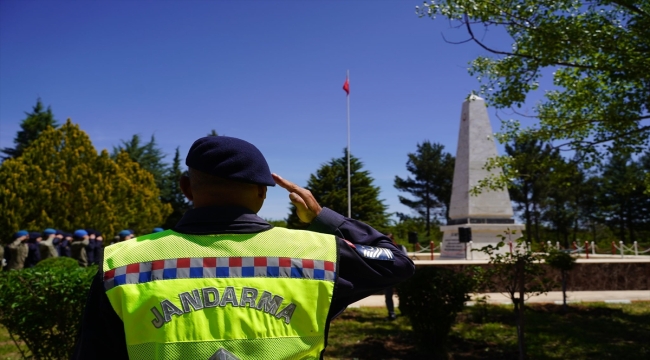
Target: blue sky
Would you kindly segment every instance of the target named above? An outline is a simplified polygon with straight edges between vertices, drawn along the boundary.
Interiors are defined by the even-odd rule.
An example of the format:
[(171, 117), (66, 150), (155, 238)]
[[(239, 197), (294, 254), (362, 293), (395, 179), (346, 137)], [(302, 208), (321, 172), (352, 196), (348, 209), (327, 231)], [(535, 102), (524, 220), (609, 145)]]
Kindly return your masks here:
[[(474, 44), (453, 45), (443, 41), (442, 34), (452, 41), (465, 39), (464, 31), (451, 28), (447, 19), (418, 18), (413, 9), (420, 1), (90, 1), (27, 1), (6, 0), (0, 1), (0, 148), (13, 146), (13, 139), (25, 114), (40, 97), (53, 111), (60, 123), (70, 118), (89, 134), (96, 149), (109, 149), (136, 133), (147, 139), (152, 133), (171, 161), (176, 146), (184, 157), (193, 141), (214, 129), (220, 134), (242, 138), (256, 145), (265, 155), (273, 172), (304, 186), (310, 174), (332, 158), (342, 156), (347, 140), (345, 92), (341, 88), (349, 68), (351, 85), (351, 149), (372, 175), (390, 212), (411, 212), (399, 202), (393, 184), (394, 176), (407, 177), (406, 158), (424, 139), (440, 143), (455, 156), (461, 106), (466, 96), (480, 84), (467, 73), (468, 61), (485, 53)], [(290, 202), (284, 189), (271, 188), (260, 216), (271, 219), (286, 218)], [(488, 32), (487, 40), (509, 49), (509, 38)], [(501, 124), (491, 109), (492, 126), (496, 132)]]

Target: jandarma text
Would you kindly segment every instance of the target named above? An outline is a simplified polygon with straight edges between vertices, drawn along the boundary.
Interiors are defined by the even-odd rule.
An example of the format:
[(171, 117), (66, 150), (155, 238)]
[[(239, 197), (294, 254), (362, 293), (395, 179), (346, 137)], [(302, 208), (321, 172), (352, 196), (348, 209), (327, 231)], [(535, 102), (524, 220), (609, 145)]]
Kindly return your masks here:
[(163, 313), (156, 307), (151, 308), (151, 311), (155, 317), (152, 321), (153, 325), (158, 328), (171, 321), (173, 316), (180, 316), (186, 313), (207, 308), (228, 306), (244, 308), (248, 305), (249, 309), (254, 309), (271, 315), (280, 320), (284, 320), (284, 324), (289, 324), (296, 308), (295, 303), (290, 303), (279, 311), (277, 311), (285, 298), (271, 293), (263, 289), (258, 301), (260, 290), (250, 287), (243, 287), (238, 299), (234, 287), (230, 286), (224, 289), (221, 298), (219, 290), (213, 287), (208, 287), (200, 289), (195, 289), (190, 292), (183, 292), (178, 295), (181, 304), (181, 308), (166, 298), (159, 303)]

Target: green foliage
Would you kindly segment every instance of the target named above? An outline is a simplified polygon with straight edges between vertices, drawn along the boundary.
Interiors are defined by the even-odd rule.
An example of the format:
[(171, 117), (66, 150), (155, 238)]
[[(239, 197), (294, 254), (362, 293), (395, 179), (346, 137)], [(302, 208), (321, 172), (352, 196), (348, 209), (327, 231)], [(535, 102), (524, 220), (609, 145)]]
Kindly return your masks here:
[[(498, 235), (502, 239), (496, 246), (488, 245), (475, 251), (483, 252), (489, 256), (489, 263), (491, 266), (485, 270), (482, 281), (487, 287), (495, 288), (497, 287), (490, 284), (499, 284), (499, 287), (504, 288), (506, 293), (512, 301), (516, 309), (523, 305), (526, 298), (546, 292), (548, 288), (547, 280), (543, 277), (545, 274), (544, 269), (541, 265), (541, 261), (544, 260), (544, 256), (538, 253), (534, 253), (527, 248), (523, 238), (511, 239), (512, 235), (515, 235), (515, 231), (507, 230), (504, 235)], [(506, 240), (513, 243), (513, 251), (504, 251)]]
[(412, 325), (414, 334), (422, 347), (431, 351), (433, 358), (440, 359), (445, 359), (449, 344), (448, 337), (457, 314), (463, 310), (465, 301), (470, 300), (469, 294), (473, 291), (476, 285), (474, 278), (470, 275), (443, 268), (430, 266), (417, 268), (415, 274), (408, 280), (398, 285), (397, 290), (399, 297), (399, 308), (402, 314), (408, 317)]
[(424, 219), (420, 217), (413, 217), (398, 213), (398, 221), (391, 220), (392, 223), (385, 232), (393, 233), (395, 240), (395, 242), (399, 244), (404, 244), (407, 248), (411, 249), (414, 245), (408, 243), (408, 232), (416, 232), (418, 235), (418, 239), (421, 245), (426, 247), (430, 245), (430, 241), (434, 241), (438, 243), (442, 238), (442, 233), (439, 228), (433, 227), (430, 231), (429, 236), (426, 236), (426, 223)]
[(276, 227), (287, 228), (288, 225), (286, 220), (280, 220), (264, 219), (273, 226)]
[(650, 171), (650, 150), (639, 159), (635, 161), (629, 154), (615, 154), (609, 158), (608, 162), (601, 166), (601, 175), (597, 180), (598, 192), (597, 197), (598, 207), (595, 217), (599, 222), (607, 224), (621, 241), (628, 242), (650, 238), (650, 194), (646, 194), (645, 178)]
[(152, 134), (150, 142), (142, 144), (139, 134), (134, 134), (132, 138), (128, 141), (121, 140), (121, 145), (114, 147), (111, 156), (111, 158), (115, 160), (121, 152), (128, 154), (129, 158), (140, 165), (140, 167), (151, 173), (154, 177), (156, 185), (162, 192), (166, 167), (162, 160), (164, 159), (165, 155), (159, 147), (155, 140), (155, 138)]
[(53, 268), (62, 269), (66, 269), (73, 270), (79, 268), (78, 261), (74, 259), (69, 257), (65, 257), (61, 256), (62, 257), (54, 257), (48, 258), (39, 262), (35, 266), (35, 268), (46, 271)]
[(563, 251), (559, 251), (555, 249), (551, 249), (545, 259), (545, 262), (554, 268), (563, 271), (570, 271), (575, 267), (575, 263), (576, 259), (568, 253)]
[[(640, 152), (647, 147), (650, 136), (650, 55), (650, 1), (599, 0), (595, 1), (575, 0), (435, 0), (416, 10), (419, 15), (433, 17), (440, 15), (456, 22), (467, 35), (467, 41), (473, 42), (493, 55), (477, 57), (471, 64), (470, 72), (482, 82), (480, 93), (490, 105), (497, 108), (522, 107), (530, 93), (539, 90), (539, 80), (543, 74), (552, 71), (553, 88), (545, 90), (544, 99), (535, 106), (533, 115), (539, 119), (539, 124), (523, 130), (517, 120), (505, 121), (499, 139), (503, 144), (525, 136), (559, 147), (579, 151), (588, 165), (600, 162), (603, 151), (629, 153)], [(485, 35), (496, 29), (506, 31), (513, 41), (510, 46), (499, 48), (492, 46)], [(508, 177), (491, 178), (493, 184), (502, 186), (508, 182)], [(495, 165), (508, 166), (511, 160), (502, 157)]]
[[(518, 342), (520, 355), (520, 359), (526, 358), (526, 349), (524, 331), (525, 326), (524, 313), (524, 305), (526, 298), (546, 292), (550, 285), (548, 280), (543, 278), (545, 271), (541, 263), (545, 256), (532, 252), (521, 237), (513, 241), (512, 237), (516, 231), (508, 229), (503, 235), (498, 236), (502, 239), (496, 246), (488, 245), (478, 250), (488, 255), (490, 267), (481, 273), (481, 283), (491, 288), (496, 284), (503, 288), (514, 305), (514, 313), (516, 317)], [(513, 243), (512, 251), (502, 251), (506, 240)]]
[[(498, 108), (523, 105), (528, 93), (537, 89), (543, 68), (554, 69), (553, 80), (556, 88), (546, 92), (546, 99), (536, 107), (540, 122), (539, 126), (528, 131), (535, 133), (534, 137), (543, 141), (566, 140), (566, 146), (596, 155), (597, 145), (608, 143), (613, 147), (625, 147), (633, 151), (648, 143), (650, 136), (650, 125), (642, 123), (648, 118), (650, 91), (650, 58), (647, 52), (650, 45), (650, 3), (643, 1), (601, 0), (589, 2), (582, 0), (558, 0), (552, 1), (530, 0), (499, 0), (495, 1), (467, 0), (439, 0), (418, 9), (419, 15), (433, 17), (440, 15), (459, 22), (470, 40), (496, 56), (480, 57), (472, 62), (470, 72), (484, 82), (480, 90), (490, 104)], [(512, 37), (513, 45), (503, 49), (496, 49), (484, 42), (484, 36), (473, 31), (489, 31), (493, 28), (502, 28)]]
[(452, 185), (455, 160), (453, 156), (443, 151), (444, 146), (437, 143), (433, 144), (427, 140), (417, 146), (416, 153), (409, 153), (406, 168), (415, 178), (407, 177), (405, 180), (395, 175), (394, 187), (401, 191), (409, 193), (416, 199), (414, 200), (399, 196), (399, 201), (417, 212), (426, 220), (426, 236), (430, 236), (431, 221), (432, 217), (446, 220), (448, 216)]
[[(366, 223), (383, 232), (388, 224), (387, 206), (379, 198), (380, 191), (379, 187), (373, 185), (373, 179), (368, 171), (362, 171), (362, 162), (354, 156), (350, 156), (350, 163), (352, 218)], [(339, 213), (347, 216), (348, 211), (347, 200), (347, 154), (344, 149), (344, 157), (331, 159), (328, 163), (322, 165), (315, 173), (310, 175), (306, 188), (310, 190), (322, 207), (327, 207)], [(291, 212), (287, 221), (289, 228), (299, 228), (304, 226), (297, 217), (295, 206), (291, 205)]]
[(533, 239), (538, 242), (540, 241), (539, 233), (541, 224), (542, 202), (546, 195), (552, 162), (558, 158), (558, 151), (553, 149), (549, 144), (545, 145), (535, 139), (528, 138), (524, 139), (517, 139), (512, 143), (505, 146), (506, 154), (516, 159), (508, 169), (510, 173), (506, 174), (511, 180), (509, 188), (509, 193), (512, 201), (516, 204), (515, 209), (522, 212), (526, 227), (526, 234), (529, 239)]
[(96, 267), (70, 269), (64, 266), (50, 266), (0, 273), (0, 324), (7, 328), (13, 340), (17, 341), (16, 336), (26, 344), (35, 359), (66, 359), (70, 357), (79, 329), (89, 287), (93, 277), (97, 271)]
[(126, 153), (119, 154), (114, 162), (105, 150), (98, 155), (87, 134), (69, 120), (58, 129), (48, 128), (26, 149), (21, 157), (4, 161), (0, 167), (0, 183), (4, 184), (0, 192), (0, 236), (6, 238), (20, 228), (39, 229), (53, 227), (65, 229), (94, 228), (105, 234), (115, 234), (119, 229), (130, 228), (138, 232), (147, 233), (154, 227), (159, 226), (171, 211), (171, 207), (160, 202), (158, 189), (151, 174), (130, 159)]
[(49, 106), (45, 111), (40, 98), (38, 98), (36, 104), (33, 108), (31, 113), (24, 113), (28, 116), (21, 122), (21, 129), (14, 140), (15, 148), (6, 148), (0, 151), (7, 155), (4, 159), (19, 157), (27, 147), (45, 130), (49, 127), (56, 127), (58, 126), (51, 109)]
[(161, 191), (161, 201), (166, 204), (170, 205), (172, 209), (172, 213), (167, 218), (162, 228), (168, 229), (174, 227), (182, 217), (187, 210), (190, 209), (190, 205), (186, 199), (180, 188), (180, 180), (183, 174), (180, 157), (180, 152), (179, 148), (176, 148), (175, 155), (171, 166), (167, 170), (163, 178), (163, 187)]

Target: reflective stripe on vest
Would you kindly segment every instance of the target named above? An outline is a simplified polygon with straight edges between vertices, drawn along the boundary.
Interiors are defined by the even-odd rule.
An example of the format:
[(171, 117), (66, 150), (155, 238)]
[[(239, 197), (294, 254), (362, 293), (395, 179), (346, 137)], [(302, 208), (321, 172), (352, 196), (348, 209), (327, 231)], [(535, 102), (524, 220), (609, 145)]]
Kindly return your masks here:
[(142, 359), (162, 358), (169, 359), (210, 359), (213, 355), (225, 353), (240, 359), (318, 359), (324, 347), (326, 322), (331, 302), (336, 274), (337, 251), (334, 236), (304, 231), (275, 228), (255, 234), (215, 235), (192, 235), (176, 233), (170, 230), (119, 243), (106, 248), (103, 265), (106, 293), (114, 309), (124, 323), (129, 358)]

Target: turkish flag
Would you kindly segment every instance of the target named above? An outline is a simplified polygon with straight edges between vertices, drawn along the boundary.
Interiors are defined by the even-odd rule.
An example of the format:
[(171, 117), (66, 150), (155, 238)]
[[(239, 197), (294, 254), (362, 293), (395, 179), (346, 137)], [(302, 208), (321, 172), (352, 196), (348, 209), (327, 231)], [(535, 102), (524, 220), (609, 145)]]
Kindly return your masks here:
[(346, 92), (348, 96), (350, 92), (349, 80), (346, 78), (345, 82), (342, 87), (345, 92)]

